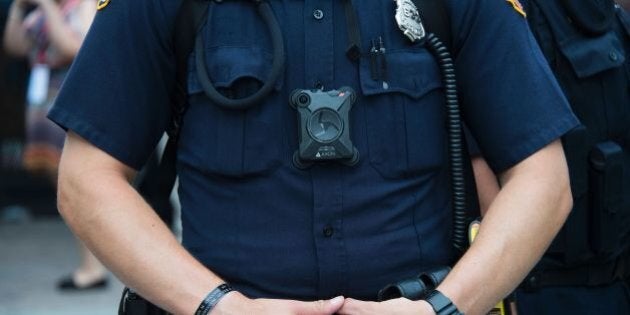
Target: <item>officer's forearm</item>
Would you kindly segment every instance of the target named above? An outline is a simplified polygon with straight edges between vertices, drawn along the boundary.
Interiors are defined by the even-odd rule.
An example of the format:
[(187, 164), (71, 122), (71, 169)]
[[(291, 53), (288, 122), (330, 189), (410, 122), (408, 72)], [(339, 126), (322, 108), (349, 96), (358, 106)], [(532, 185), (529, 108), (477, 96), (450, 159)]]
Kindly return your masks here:
[(456, 265), (451, 273), (438, 289), (451, 298), (458, 307), (468, 315), (486, 313), (495, 303), (513, 290), (540, 258), (566, 219), (572, 205), (566, 162), (560, 141), (555, 141), (509, 170), (502, 175), (502, 188), (484, 218), (479, 234), (471, 248)]
[(209, 291), (220, 283), (220, 279), (213, 274), (186, 252), (159, 218), (136, 192), (127, 180), (133, 176), (133, 171), (71, 132), (66, 141), (60, 166), (59, 187), (59, 209), (65, 220), (72, 229), (104, 263), (125, 283), (140, 292), (140, 294), (173, 313), (180, 314), (193, 314), (199, 303)]

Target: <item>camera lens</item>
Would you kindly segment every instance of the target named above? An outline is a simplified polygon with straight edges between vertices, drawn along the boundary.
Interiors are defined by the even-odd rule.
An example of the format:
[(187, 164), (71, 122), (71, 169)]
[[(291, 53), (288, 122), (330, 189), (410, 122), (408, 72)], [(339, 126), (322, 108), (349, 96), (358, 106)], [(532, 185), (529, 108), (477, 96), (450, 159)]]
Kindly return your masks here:
[(343, 121), (337, 112), (330, 109), (320, 109), (312, 114), (307, 123), (307, 129), (312, 139), (321, 143), (328, 143), (332, 142), (340, 137), (344, 128)]

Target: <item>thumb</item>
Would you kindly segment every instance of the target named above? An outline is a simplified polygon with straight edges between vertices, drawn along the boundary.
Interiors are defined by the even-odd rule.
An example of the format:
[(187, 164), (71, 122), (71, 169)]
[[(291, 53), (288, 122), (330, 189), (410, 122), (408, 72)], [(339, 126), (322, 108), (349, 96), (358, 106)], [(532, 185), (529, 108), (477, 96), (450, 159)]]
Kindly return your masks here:
[(306, 302), (300, 303), (296, 309), (296, 313), (300, 315), (330, 315), (336, 313), (343, 306), (344, 300), (344, 296), (339, 296), (329, 300), (322, 300), (311, 302)]

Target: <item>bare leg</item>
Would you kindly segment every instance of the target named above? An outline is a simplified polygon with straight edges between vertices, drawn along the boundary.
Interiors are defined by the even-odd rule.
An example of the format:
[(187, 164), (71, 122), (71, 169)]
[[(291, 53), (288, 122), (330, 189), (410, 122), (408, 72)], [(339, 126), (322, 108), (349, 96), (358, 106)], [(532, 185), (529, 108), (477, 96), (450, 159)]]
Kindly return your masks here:
[(74, 282), (78, 288), (84, 288), (94, 284), (103, 280), (106, 278), (107, 270), (82, 242), (78, 241), (78, 245), (81, 257), (81, 262), (79, 267), (74, 272), (72, 276)]

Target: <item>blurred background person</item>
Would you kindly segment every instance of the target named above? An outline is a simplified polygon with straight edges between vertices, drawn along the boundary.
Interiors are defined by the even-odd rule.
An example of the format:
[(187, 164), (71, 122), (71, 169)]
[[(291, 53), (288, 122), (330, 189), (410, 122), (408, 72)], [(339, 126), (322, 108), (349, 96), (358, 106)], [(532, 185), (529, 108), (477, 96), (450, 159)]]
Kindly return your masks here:
[[(33, 173), (44, 174), (56, 185), (58, 165), (64, 137), (63, 130), (48, 120), (46, 114), (51, 106), (68, 69), (79, 49), (96, 11), (96, 0), (15, 0), (10, 7), (4, 34), (4, 46), (7, 53), (17, 57), (27, 57), (31, 65), (31, 72), (27, 89), (26, 126), (26, 142), (24, 148), (22, 163), (24, 168)], [(79, 242), (81, 261), (77, 269), (70, 275), (61, 279), (58, 284), (59, 289), (76, 290), (105, 287), (107, 283), (107, 271), (85, 246)]]

